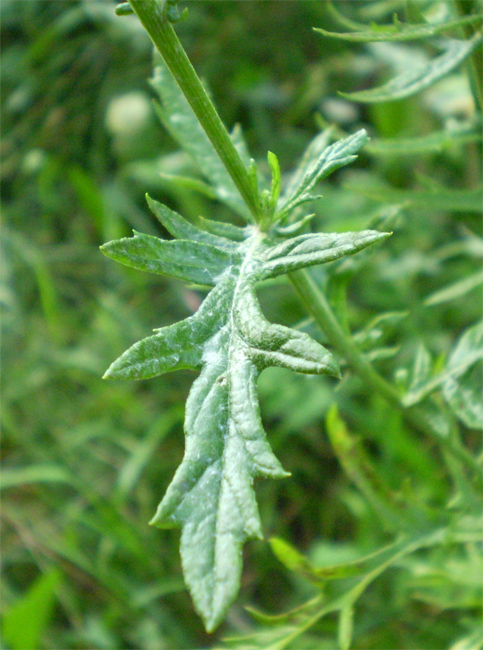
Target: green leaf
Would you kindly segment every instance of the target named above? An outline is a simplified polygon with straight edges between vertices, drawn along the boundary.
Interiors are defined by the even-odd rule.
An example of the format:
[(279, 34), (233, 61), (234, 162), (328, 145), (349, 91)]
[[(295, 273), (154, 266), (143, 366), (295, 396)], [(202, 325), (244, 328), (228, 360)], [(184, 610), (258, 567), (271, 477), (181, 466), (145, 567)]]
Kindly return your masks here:
[(278, 559), (286, 566), (289, 571), (296, 572), (302, 572), (312, 568), (306, 557), (302, 554), (292, 545), (283, 539), (274, 537), (269, 540), (273, 552)]
[(199, 216), (199, 222), (202, 229), (213, 234), (238, 242), (243, 242), (249, 235), (249, 230), (247, 229), (238, 227), (230, 223), (221, 222), (209, 220)]
[(433, 293), (425, 299), (424, 304), (426, 306), (432, 306), (449, 302), (459, 299), (471, 292), (476, 288), (483, 284), (483, 275), (479, 269), (477, 272), (471, 274), (466, 277), (439, 290)]
[[(193, 159), (205, 177), (212, 186), (217, 198), (249, 222), (249, 212), (234, 183), (212, 146), (208, 138), (185, 98), (159, 55), (155, 54), (154, 74), (150, 83), (162, 101), (162, 105), (156, 104), (156, 110), (165, 127), (173, 137)], [(242, 156), (246, 155), (246, 149), (239, 126), (233, 133), (232, 138), (236, 147)]]
[(429, 363), (428, 354), (422, 347), (418, 352), (415, 362), (413, 372), (412, 386), (403, 400), (406, 406), (411, 406), (420, 402), (426, 397), (442, 386), (445, 397), (457, 416), (462, 418), (465, 423), (472, 422), (467, 426), (481, 427), (482, 412), (481, 399), (479, 395), (480, 383), (478, 379), (479, 367), (474, 374), (466, 374), (477, 364), (483, 360), (483, 323), (479, 323), (466, 331), (458, 342), (443, 372), (433, 377), (429, 377)]
[[(195, 191), (207, 197), (212, 200), (217, 198), (215, 190), (207, 183), (199, 179), (192, 177), (174, 174), (163, 172), (159, 172), (159, 175), (162, 180), (166, 181), (169, 187), (174, 187), (180, 189), (187, 189)], [(153, 165), (147, 164), (147, 166), (151, 171)], [(139, 169), (139, 165), (137, 165), (133, 168)]]
[(446, 149), (450, 148), (471, 142), (481, 142), (482, 138), (481, 125), (470, 123), (454, 123), (450, 124), (443, 130), (423, 136), (411, 138), (374, 139), (367, 145), (366, 150), (369, 153), (376, 156), (414, 156), (427, 153), (440, 152)]
[(220, 293), (216, 288), (211, 293), (194, 316), (167, 327), (160, 329), (158, 334), (146, 338), (133, 345), (110, 366), (104, 375), (105, 379), (145, 379), (155, 377), (170, 371), (182, 369), (201, 369), (203, 346), (211, 332), (211, 327)]
[(482, 400), (483, 386), (483, 323), (472, 327), (465, 332), (459, 341), (450, 358), (446, 370), (448, 375), (443, 386), (443, 396), (456, 416), (468, 427), (483, 429), (483, 404)]
[(262, 277), (266, 279), (307, 267), (336, 260), (342, 257), (354, 254), (370, 245), (381, 241), (389, 237), (391, 233), (382, 233), (371, 230), (356, 232), (350, 232), (339, 234), (311, 234), (303, 235), (293, 238), (274, 247), (265, 253), (265, 263)]
[(347, 605), (341, 609), (339, 617), (338, 642), (341, 650), (349, 650), (352, 641), (353, 627), (354, 609), (351, 605)]
[(173, 237), (180, 239), (187, 239), (219, 248), (230, 251), (236, 251), (237, 245), (229, 237), (213, 233), (208, 232), (197, 227), (164, 205), (152, 199), (147, 194), (146, 198), (149, 206), (160, 222)]
[(384, 312), (368, 322), (363, 329), (354, 334), (354, 340), (357, 344), (358, 348), (365, 351), (369, 350), (380, 344), (389, 334), (393, 333), (395, 325), (400, 323), (400, 321), (407, 317), (408, 312)]
[(4, 641), (8, 643), (12, 650), (35, 650), (40, 647), (42, 636), (46, 631), (50, 621), (55, 603), (55, 592), (62, 579), (60, 571), (54, 568), (37, 578), (27, 592), (5, 611), (3, 618), (3, 629)]
[(430, 377), (432, 368), (432, 362), (430, 353), (424, 344), (421, 343), (418, 347), (414, 360), (409, 380), (409, 393), (414, 394), (418, 393), (423, 387), (425, 387)]
[[(416, 530), (402, 536), (394, 543), (384, 547), (352, 564), (340, 565), (349, 567), (358, 565), (357, 577), (351, 577), (344, 590), (340, 587), (332, 598), (328, 600), (319, 596), (279, 617), (273, 617), (256, 612), (256, 616), (262, 623), (269, 624), (273, 642), (252, 646), (266, 650), (283, 650), (287, 648), (295, 648), (294, 642), (323, 618), (335, 612), (339, 612), (339, 643), (341, 648), (349, 648), (352, 634), (352, 613), (356, 602), (375, 580), (393, 566), (403, 566), (402, 560), (424, 548), (437, 547), (454, 540), (454, 531), (449, 527), (423, 532)], [(277, 543), (276, 548), (281, 554), (280, 559), (285, 558), (288, 565), (292, 562), (297, 566), (300, 560), (298, 551), (284, 542), (282, 546)], [(244, 638), (236, 638), (232, 641), (243, 644)], [(241, 644), (236, 647), (246, 647)]]
[[(148, 199), (150, 206), (163, 225), (178, 240), (168, 241), (137, 234), (132, 238), (115, 241), (101, 247), (105, 254), (129, 266), (213, 286), (199, 310), (193, 316), (173, 325), (156, 330), (155, 334), (137, 343), (112, 364), (104, 376), (112, 378), (142, 379), (180, 368), (200, 369), (201, 373), (193, 384), (186, 404), (185, 425), (186, 444), (184, 457), (151, 523), (161, 527), (180, 526), (183, 571), (196, 608), (210, 632), (220, 623), (238, 590), (241, 568), (241, 551), (246, 538), (263, 536), (253, 486), (255, 477), (282, 477), (287, 476), (269, 446), (261, 420), (257, 394), (257, 377), (265, 367), (277, 366), (305, 373), (339, 376), (338, 366), (330, 352), (306, 334), (268, 321), (263, 314), (255, 293), (255, 283), (297, 268), (327, 262), (351, 254), (385, 238), (388, 234), (371, 231), (339, 234), (283, 236), (275, 229), (263, 234), (254, 225), (242, 228), (200, 219), (205, 229), (199, 228), (159, 203)], [(341, 163), (329, 155), (325, 159), (333, 168)]]
[(474, 631), (459, 638), (456, 643), (452, 644), (449, 650), (481, 650), (483, 647), (483, 633), (481, 629), (481, 626), (478, 621), (475, 627)]
[(410, 96), (432, 85), (457, 67), (481, 44), (482, 36), (478, 33), (471, 39), (466, 41), (454, 40), (445, 41), (444, 53), (433, 59), (428, 63), (410, 68), (387, 83), (377, 88), (353, 93), (339, 93), (350, 100), (365, 103), (373, 103), (389, 101), (400, 99)]
[(355, 160), (356, 154), (369, 140), (366, 130), (362, 129), (356, 133), (327, 147), (332, 131), (324, 131), (312, 141), (304, 155), (300, 165), (283, 196), (277, 218), (282, 219), (299, 205), (317, 198), (311, 195), (311, 191), (316, 184), (335, 170)]
[(25, 467), (3, 467), (0, 478), (0, 489), (2, 490), (27, 484), (40, 482), (72, 484), (72, 478), (65, 469), (57, 465), (43, 465), (38, 464)]
[(483, 197), (483, 186), (472, 189), (449, 189), (437, 187), (428, 191), (407, 190), (389, 187), (382, 185), (365, 185), (353, 182), (347, 184), (350, 190), (377, 201), (399, 204), (405, 203), (408, 207), (459, 212), (470, 212), (480, 214)]
[(273, 153), (269, 151), (267, 155), (268, 162), (271, 170), (272, 176), (271, 189), (269, 203), (269, 211), (273, 213), (280, 195), (281, 185), (281, 175), (279, 162), (277, 156)]
[(392, 25), (371, 25), (369, 29), (345, 33), (337, 33), (328, 31), (321, 28), (314, 28), (314, 31), (318, 32), (327, 37), (354, 42), (393, 42), (421, 40), (467, 25), (474, 25), (481, 24), (482, 20), (481, 15), (475, 15), (440, 23), (406, 24), (399, 22)]
[(314, 566), (307, 557), (302, 554), (293, 546), (286, 541), (280, 538), (274, 537), (269, 540), (272, 550), (281, 563), (285, 565), (288, 570), (300, 575), (321, 587), (328, 580), (340, 580), (361, 573), (368, 557), (364, 557), (355, 561), (339, 564), (320, 567)]
[(148, 235), (135, 232), (133, 237), (113, 241), (101, 246), (101, 250), (106, 256), (126, 265), (137, 269), (170, 276), (188, 282), (197, 283), (201, 285), (214, 285), (219, 277), (231, 261), (231, 257), (223, 249), (195, 241), (178, 240), (174, 241), (167, 241)]

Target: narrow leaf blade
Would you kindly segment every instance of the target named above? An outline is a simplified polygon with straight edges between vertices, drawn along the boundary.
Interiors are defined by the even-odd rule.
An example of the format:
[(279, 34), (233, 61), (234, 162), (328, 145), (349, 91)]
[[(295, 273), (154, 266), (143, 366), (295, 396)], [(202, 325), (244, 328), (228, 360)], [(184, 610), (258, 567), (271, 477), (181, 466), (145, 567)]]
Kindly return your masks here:
[(288, 189), (293, 190), (282, 203), (279, 213), (281, 217), (293, 210), (300, 202), (310, 200), (310, 192), (316, 184), (337, 169), (353, 161), (356, 157), (356, 153), (367, 143), (369, 139), (365, 130), (361, 129), (360, 131), (325, 148), (319, 153), (328, 136), (324, 133), (314, 140), (303, 160), (301, 170), (296, 175), (296, 186), (290, 185)]
[(188, 282), (192, 282), (204, 285), (214, 285), (217, 279), (232, 262), (230, 255), (224, 251), (213, 246), (192, 241), (166, 241), (152, 236), (136, 233), (133, 237), (115, 240), (101, 246), (101, 251), (107, 256), (125, 265), (141, 270), (169, 276)]
[(263, 277), (268, 278), (295, 271), (301, 268), (333, 261), (345, 256), (351, 255), (375, 243), (380, 242), (389, 237), (392, 233), (381, 233), (377, 231), (367, 230), (359, 232), (350, 232), (338, 234), (324, 234), (302, 235), (278, 246), (271, 251), (263, 269)]
[(479, 429), (483, 428), (483, 404), (481, 399), (483, 388), (483, 324), (479, 323), (469, 329), (462, 335), (449, 360), (446, 371), (449, 375), (443, 384), (443, 396), (455, 414), (467, 427)]
[(168, 231), (172, 236), (178, 239), (186, 239), (232, 251), (236, 251), (237, 247), (235, 243), (227, 238), (204, 231), (195, 226), (175, 212), (171, 210), (166, 206), (152, 199), (147, 195), (147, 201), (150, 208), (160, 222)]
[(467, 41), (451, 40), (447, 45), (444, 53), (434, 58), (430, 62), (408, 70), (397, 76), (387, 83), (377, 88), (353, 93), (340, 93), (345, 97), (353, 101), (365, 103), (376, 103), (401, 99), (413, 95), (430, 86), (461, 64), (481, 42), (481, 34), (476, 34), (473, 38)]
[(404, 24), (398, 23), (398, 24), (379, 26), (377, 25), (365, 30), (341, 33), (331, 32), (321, 28), (314, 28), (315, 31), (327, 37), (354, 42), (364, 43), (367, 42), (395, 42), (421, 40), (467, 25), (476, 25), (481, 23), (482, 19), (481, 15), (474, 15), (440, 23)]

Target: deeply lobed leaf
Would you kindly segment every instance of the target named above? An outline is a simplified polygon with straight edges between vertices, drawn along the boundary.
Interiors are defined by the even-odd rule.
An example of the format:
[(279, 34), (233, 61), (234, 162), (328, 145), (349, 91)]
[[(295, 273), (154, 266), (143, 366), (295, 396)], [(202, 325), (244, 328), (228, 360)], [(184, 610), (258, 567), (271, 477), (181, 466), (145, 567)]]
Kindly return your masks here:
[[(186, 405), (185, 426), (186, 443), (184, 457), (151, 523), (161, 527), (182, 527), (181, 552), (184, 575), (196, 608), (204, 620), (207, 630), (213, 630), (221, 621), (237, 593), (240, 579), (242, 546), (248, 538), (263, 536), (253, 486), (256, 477), (283, 477), (287, 475), (270, 448), (261, 420), (257, 392), (257, 376), (266, 367), (277, 366), (305, 373), (339, 376), (339, 367), (331, 353), (305, 333), (268, 322), (261, 310), (254, 290), (257, 282), (312, 265), (332, 261), (354, 253), (385, 238), (388, 234), (369, 230), (358, 233), (295, 235), (309, 219), (284, 227), (274, 224), (266, 234), (254, 226), (238, 227), (200, 218), (198, 226), (148, 197), (149, 205), (166, 230), (176, 239), (170, 241), (139, 234), (104, 245), (101, 250), (109, 257), (129, 266), (212, 287), (202, 305), (194, 315), (176, 324), (156, 330), (155, 334), (135, 344), (110, 366), (105, 377), (124, 379), (144, 379), (181, 368), (201, 370), (191, 389)], [(307, 198), (315, 183), (331, 171), (352, 160), (368, 136), (362, 131), (327, 148), (328, 133), (315, 140), (282, 205), (285, 214)], [(276, 160), (271, 156), (273, 183), (268, 208), (273, 209), (279, 190), (279, 175)]]

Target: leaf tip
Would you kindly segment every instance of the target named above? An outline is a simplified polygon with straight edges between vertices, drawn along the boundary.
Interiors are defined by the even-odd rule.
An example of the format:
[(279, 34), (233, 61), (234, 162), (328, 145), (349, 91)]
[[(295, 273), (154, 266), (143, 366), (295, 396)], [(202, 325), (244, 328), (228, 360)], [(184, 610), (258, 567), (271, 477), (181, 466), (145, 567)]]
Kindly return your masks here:
[(113, 362), (107, 369), (102, 376), (102, 379), (105, 380), (119, 379), (120, 377), (115, 375), (117, 375), (116, 370), (112, 368), (116, 362)]

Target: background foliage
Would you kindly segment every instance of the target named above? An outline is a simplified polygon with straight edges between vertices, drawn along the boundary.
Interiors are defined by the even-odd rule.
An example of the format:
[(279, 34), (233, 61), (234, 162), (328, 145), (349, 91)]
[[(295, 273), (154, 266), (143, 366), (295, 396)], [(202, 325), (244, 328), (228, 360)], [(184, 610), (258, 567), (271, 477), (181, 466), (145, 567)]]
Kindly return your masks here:
[[(165, 175), (191, 173), (191, 164), (157, 122), (150, 101), (151, 45), (135, 18), (116, 18), (112, 3), (86, 0), (2, 2), (3, 160), (2, 305), (3, 341), (3, 630), (5, 647), (20, 650), (39, 648), (226, 648), (224, 637), (246, 635), (231, 644), (237, 648), (349, 648), (352, 610), (315, 620), (324, 604), (340, 597), (388, 557), (370, 558), (331, 582), (319, 567), (355, 561), (395, 541), (402, 527), (425, 530), (456, 512), (468, 520), (459, 544), (425, 539), (415, 552), (396, 557), (357, 602), (352, 644), (356, 648), (480, 648), (481, 560), (477, 519), (479, 492), (470, 469), (445, 451), (445, 445), (408, 427), (399, 414), (347, 370), (341, 383), (270, 368), (260, 378), (262, 412), (271, 443), (291, 479), (257, 484), (265, 535), (276, 540), (247, 544), (241, 595), (217, 637), (207, 637), (183, 588), (178, 555), (178, 533), (146, 526), (183, 455), (182, 406), (193, 376), (185, 372), (142, 383), (104, 383), (100, 378), (111, 361), (136, 340), (195, 311), (201, 297), (180, 283), (119, 267), (100, 256), (98, 245), (136, 229), (149, 234), (160, 233), (143, 200), (146, 191), (184, 214), (225, 220), (232, 218), (220, 204), (169, 182)], [(205, 78), (226, 124), (242, 123), (253, 153), (262, 167), (267, 149), (274, 151), (287, 171), (323, 122), (335, 123), (342, 133), (365, 126), (374, 138), (355, 166), (341, 171), (322, 187), (324, 199), (316, 204), (316, 229), (334, 232), (362, 228), (371, 223), (389, 223), (396, 234), (375, 253), (318, 273), (336, 311), (384, 376), (406, 387), (415, 402), (463, 351), (481, 349), (481, 333), (461, 338), (481, 315), (480, 133), (464, 63), (428, 89), (400, 100), (375, 104), (352, 102), (338, 95), (380, 86), (392, 76), (441, 53), (437, 40), (370, 44), (340, 41), (312, 31), (312, 27), (341, 30), (327, 2), (190, 2), (189, 19), (177, 29), (198, 71)], [(423, 403), (433, 418), (460, 419), (462, 448), (477, 464), (479, 410), (474, 404), (482, 369), (473, 362), (463, 385), (470, 399), (440, 381), (435, 394)], [(393, 15), (420, 23), (419, 11), (454, 11), (452, 2), (338, 2), (339, 9), (353, 21), (391, 23)], [(291, 326), (307, 316), (287, 283), (275, 283), (259, 293), (269, 319)], [(272, 614), (303, 608), (275, 621), (259, 613), (254, 620), (243, 606)]]

